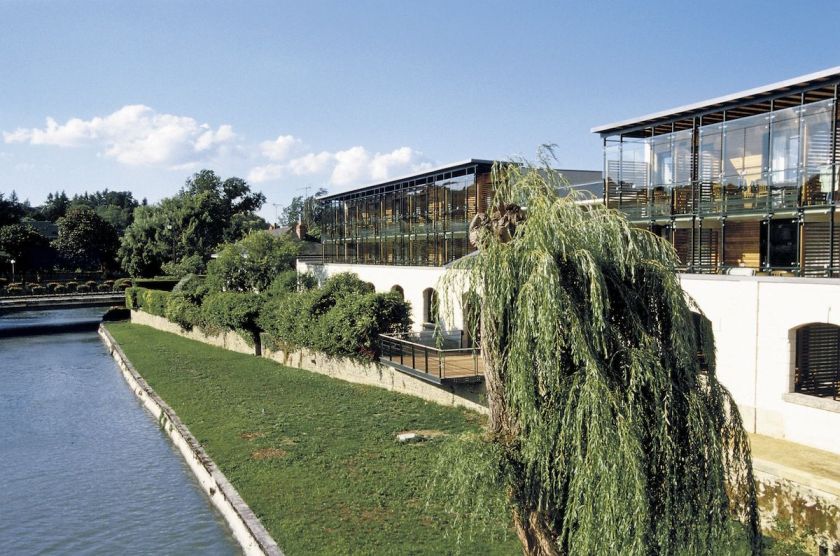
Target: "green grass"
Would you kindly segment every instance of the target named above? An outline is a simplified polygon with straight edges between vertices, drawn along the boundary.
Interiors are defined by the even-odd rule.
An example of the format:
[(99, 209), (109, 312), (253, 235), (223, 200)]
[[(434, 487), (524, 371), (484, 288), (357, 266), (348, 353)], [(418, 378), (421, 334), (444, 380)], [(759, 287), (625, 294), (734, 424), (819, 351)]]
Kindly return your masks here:
[[(372, 387), (355, 385), (278, 364), (271, 361), (220, 349), (146, 327), (127, 323), (111, 323), (106, 325), (140, 374), (178, 414), (287, 554), (442, 554), (460, 552), (467, 554), (521, 554), (517, 538), (511, 533), (502, 538), (509, 525), (500, 518), (495, 542), (483, 538), (463, 539), (458, 546), (453, 533), (447, 534), (447, 517), (442, 510), (444, 502), (426, 491), (439, 449), (457, 433), (480, 430), (482, 420), (476, 414)], [(403, 430), (440, 430), (444, 435), (419, 444), (397, 444), (394, 436)]]

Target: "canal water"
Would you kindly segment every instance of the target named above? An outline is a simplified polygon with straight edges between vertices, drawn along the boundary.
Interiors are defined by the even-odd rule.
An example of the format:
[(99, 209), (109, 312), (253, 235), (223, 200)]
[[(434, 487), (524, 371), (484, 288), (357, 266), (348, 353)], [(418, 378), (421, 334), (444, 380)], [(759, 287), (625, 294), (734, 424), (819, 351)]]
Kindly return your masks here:
[[(237, 554), (241, 551), (219, 513), (212, 507), (182, 459), (153, 418), (137, 401), (95, 331), (63, 334), (0, 338), (0, 535), (0, 554)], [(101, 316), (103, 309), (76, 309), (60, 311), (21, 313), (0, 317), (0, 327), (82, 320)]]

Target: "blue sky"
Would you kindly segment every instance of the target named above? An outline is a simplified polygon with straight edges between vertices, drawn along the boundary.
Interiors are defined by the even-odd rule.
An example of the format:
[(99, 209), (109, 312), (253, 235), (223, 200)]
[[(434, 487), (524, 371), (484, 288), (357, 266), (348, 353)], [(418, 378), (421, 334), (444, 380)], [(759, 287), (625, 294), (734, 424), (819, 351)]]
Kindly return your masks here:
[[(157, 2), (0, 0), (0, 191), (41, 203), (48, 192), (63, 189), (71, 193), (105, 188), (129, 190), (152, 201), (174, 193), (193, 171), (208, 166), (224, 176), (244, 176), (273, 203), (285, 203), (307, 185), (336, 191), (464, 158), (506, 158), (516, 155), (532, 156), (540, 143), (557, 143), (560, 167), (598, 169), (601, 164), (600, 144), (591, 127), (840, 65), (840, 45), (836, 40), (839, 2), (665, 2), (198, 2), (175, 0)], [(273, 218), (274, 209), (268, 205), (262, 215)]]

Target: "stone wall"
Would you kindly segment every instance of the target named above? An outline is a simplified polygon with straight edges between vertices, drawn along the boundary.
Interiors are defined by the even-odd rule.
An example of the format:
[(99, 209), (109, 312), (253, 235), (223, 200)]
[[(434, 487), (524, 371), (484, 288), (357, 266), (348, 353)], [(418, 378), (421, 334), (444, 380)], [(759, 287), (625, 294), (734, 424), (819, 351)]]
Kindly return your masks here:
[[(350, 382), (383, 388), (392, 391), (412, 395), (442, 405), (461, 407), (484, 414), (489, 414), (484, 399), (485, 391), (483, 383), (475, 383), (444, 385), (436, 385), (400, 372), (393, 368), (377, 362), (367, 363), (349, 358), (331, 357), (324, 354), (307, 350), (299, 350), (288, 352), (263, 349), (261, 355), (287, 366), (294, 367)], [(243, 338), (234, 332), (228, 332), (216, 335), (207, 335), (196, 329), (188, 331), (166, 319), (140, 311), (131, 311), (131, 323), (145, 325), (160, 330), (229, 350), (252, 355), (258, 354), (256, 348), (248, 345)]]

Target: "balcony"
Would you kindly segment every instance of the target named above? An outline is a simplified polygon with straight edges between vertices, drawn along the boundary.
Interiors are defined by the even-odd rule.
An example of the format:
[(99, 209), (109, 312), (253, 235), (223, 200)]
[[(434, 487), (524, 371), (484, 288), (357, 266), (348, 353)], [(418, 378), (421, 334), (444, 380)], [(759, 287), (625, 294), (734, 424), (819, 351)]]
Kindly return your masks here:
[(459, 382), (481, 382), (484, 376), (484, 363), (478, 346), (465, 346), (470, 342), (465, 340), (465, 332), (459, 331), (440, 337), (431, 332), (380, 335), (380, 362), (425, 381), (436, 384), (443, 384)]

